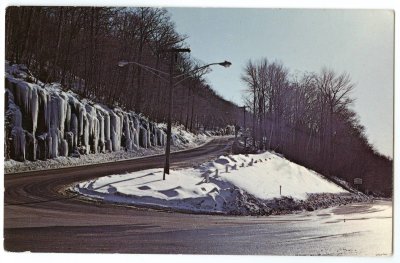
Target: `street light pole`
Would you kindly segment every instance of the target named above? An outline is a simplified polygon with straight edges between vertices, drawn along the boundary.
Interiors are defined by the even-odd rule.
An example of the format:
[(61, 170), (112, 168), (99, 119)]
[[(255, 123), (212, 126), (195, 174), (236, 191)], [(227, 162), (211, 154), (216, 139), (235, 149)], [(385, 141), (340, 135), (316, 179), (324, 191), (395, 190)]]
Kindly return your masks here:
[(170, 149), (171, 145), (172, 129), (172, 121), (173, 99), (174, 76), (175, 59), (178, 52), (190, 52), (190, 49), (178, 49), (172, 48), (174, 49), (170, 49), (163, 51), (165, 52), (169, 52), (170, 54), (169, 78), (169, 103), (168, 107), (167, 130), (167, 140), (165, 154), (165, 161), (163, 175), (163, 180), (165, 180), (165, 174), (169, 174), (170, 172)]
[(246, 106), (241, 107), (243, 108), (244, 120), (244, 130), (246, 130)]
[(165, 180), (165, 173), (169, 174), (170, 153), (171, 136), (172, 130), (172, 123), (171, 123), (173, 104), (173, 76), (174, 56), (175, 54), (171, 52), (170, 57), (170, 67), (169, 72), (170, 70), (169, 85), (169, 103), (168, 107), (167, 128), (167, 139), (165, 155), (165, 162), (163, 174), (163, 180)]
[[(165, 162), (163, 174), (163, 180), (165, 180), (165, 174), (169, 174), (170, 166), (170, 152), (172, 132), (172, 121), (173, 99), (173, 88), (185, 80), (191, 76), (189, 75), (199, 71), (207, 68), (213, 65), (219, 65), (225, 67), (229, 67), (232, 63), (228, 61), (224, 61), (219, 63), (213, 63), (202, 66), (181, 74), (174, 76), (174, 71), (177, 53), (190, 52), (190, 49), (186, 48), (170, 48), (172, 49), (161, 50), (161, 52), (166, 52), (170, 53), (170, 57), (169, 74), (167, 73), (139, 63), (132, 61), (131, 62), (125, 61), (120, 61), (118, 64), (119, 67), (124, 67), (129, 64), (133, 64), (143, 68), (156, 76), (169, 82), (169, 99), (167, 121), (167, 139), (165, 151)], [(168, 75), (168, 79), (159, 75), (161, 74)], [(180, 78), (184, 77), (178, 81), (174, 81), (175, 78)]]
[(244, 120), (243, 126), (244, 126), (243, 132), (244, 138), (244, 147), (246, 148), (247, 139), (246, 136), (246, 106), (244, 106), (240, 108), (243, 108)]

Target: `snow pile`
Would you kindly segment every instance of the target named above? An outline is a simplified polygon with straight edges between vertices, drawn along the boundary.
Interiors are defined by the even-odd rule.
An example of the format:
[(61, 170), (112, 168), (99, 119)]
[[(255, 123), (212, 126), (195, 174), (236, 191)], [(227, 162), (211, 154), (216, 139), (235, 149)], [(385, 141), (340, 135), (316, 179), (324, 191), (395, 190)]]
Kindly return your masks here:
[[(15, 173), (27, 171), (61, 168), (67, 167), (78, 166), (119, 161), (143, 157), (153, 155), (164, 154), (165, 150), (164, 147), (152, 147), (148, 148), (142, 148), (132, 151), (127, 151), (123, 150), (112, 152), (94, 154), (80, 155), (79, 158), (75, 157), (68, 157), (62, 156), (52, 159), (45, 160), (27, 161), (21, 162), (13, 160), (8, 160), (4, 162), (4, 167), (5, 173)], [(207, 137), (199, 136), (195, 141), (191, 141), (189, 144), (173, 145), (171, 147), (171, 152), (191, 149), (205, 144), (213, 139), (212, 137)]]
[(295, 200), (302, 202), (313, 196), (313, 202), (316, 194), (339, 194), (348, 193), (347, 191), (318, 174), (299, 165), (293, 163), (278, 155), (268, 152), (258, 154), (222, 156), (215, 160), (201, 165), (195, 168), (188, 168), (177, 170), (171, 170), (171, 174), (166, 176), (166, 180), (162, 180), (162, 169), (153, 169), (118, 175), (112, 175), (85, 182), (81, 182), (72, 189), (86, 196), (112, 202), (161, 207), (166, 207), (179, 210), (218, 213), (234, 213), (239, 210), (243, 210), (241, 206), (257, 205), (266, 207), (277, 205), (272, 200), (285, 198), (289, 200)]
[[(345, 192), (344, 189), (327, 180), (321, 175), (313, 171), (289, 161), (280, 155), (269, 152), (261, 154), (222, 156), (215, 161), (204, 165), (203, 169), (207, 169), (214, 174), (217, 169), (220, 171), (219, 175), (222, 179), (251, 194), (258, 198), (266, 200), (282, 196), (290, 196), (295, 199), (306, 200), (309, 193), (334, 193)], [(228, 167), (228, 172), (226, 173), (226, 167)]]
[(77, 187), (82, 194), (112, 202), (130, 203), (160, 207), (197, 211), (221, 211), (225, 192), (221, 193), (221, 188), (226, 189), (231, 185), (227, 183), (219, 184), (211, 183), (207, 184), (203, 182), (202, 178), (198, 176), (194, 170), (184, 170), (172, 171), (165, 181), (162, 180), (163, 173), (162, 169), (151, 169), (130, 174), (109, 176), (100, 178), (94, 181), (80, 183)]
[[(202, 133), (194, 134), (190, 132), (186, 131), (183, 125), (178, 125), (180, 126), (173, 126), (172, 129), (172, 139), (173, 145), (178, 146), (187, 145), (191, 146), (195, 146), (198, 142), (199, 141), (206, 141), (207, 139), (208, 138), (214, 136), (212, 135), (208, 136)], [(166, 129), (166, 124), (159, 124), (159, 128), (167, 130)]]
[[(6, 91), (6, 128), (7, 148), (6, 159), (12, 159), (18, 161), (30, 160), (30, 161), (51, 159), (70, 156), (77, 157), (81, 155), (114, 152), (122, 150), (131, 151), (166, 145), (166, 132), (165, 125), (154, 123), (143, 116), (131, 111), (125, 111), (117, 107), (113, 109), (108, 108), (107, 106), (83, 99), (79, 99), (78, 95), (70, 91), (64, 92), (59, 84), (44, 84), (34, 78), (24, 65), (11, 65), (6, 61), (5, 85)], [(174, 129), (172, 145), (193, 144), (197, 138), (192, 134)]]

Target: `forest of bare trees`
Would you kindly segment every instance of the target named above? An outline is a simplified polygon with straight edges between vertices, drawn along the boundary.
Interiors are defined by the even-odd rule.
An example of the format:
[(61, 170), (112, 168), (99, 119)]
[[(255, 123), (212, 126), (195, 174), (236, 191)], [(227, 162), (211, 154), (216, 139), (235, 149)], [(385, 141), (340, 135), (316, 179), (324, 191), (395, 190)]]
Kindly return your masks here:
[(325, 68), (318, 73), (305, 73), (300, 76), (291, 76), (288, 69), (284, 67), (282, 63), (268, 61), (268, 59), (262, 59), (258, 61), (248, 61), (243, 73), (242, 78), (247, 88), (246, 92), (247, 106), (254, 113), (252, 117), (253, 146), (262, 149), (270, 149), (282, 153), (291, 160), (295, 161), (328, 176), (335, 176), (353, 182), (353, 178), (363, 178), (363, 191), (375, 191), (390, 195), (392, 190), (392, 161), (378, 153), (369, 143), (365, 134), (365, 128), (360, 124), (357, 114), (350, 108), (353, 101), (351, 95), (354, 85), (346, 72), (340, 74)]
[[(111, 106), (117, 106), (142, 113), (158, 123), (166, 120), (167, 91), (168, 83), (132, 64), (123, 68), (116, 66), (120, 60), (134, 61), (168, 73), (169, 58), (167, 53), (159, 52), (166, 49), (185, 46), (185, 36), (177, 33), (168, 13), (165, 9), (144, 7), (126, 8), (96, 7), (8, 7), (6, 14), (6, 59), (13, 63), (25, 64), (43, 82), (60, 82), (64, 87), (72, 89), (83, 97), (92, 99)], [(186, 129), (195, 130), (200, 127), (211, 129), (235, 123), (241, 111), (237, 106), (218, 95), (206, 82), (199, 73), (188, 79), (175, 88), (174, 95), (173, 121), (185, 125)], [(185, 55), (178, 55), (176, 73), (187, 71), (199, 65), (197, 61)]]
[[(71, 89), (83, 97), (95, 100), (110, 106), (117, 106), (144, 114), (154, 121), (163, 122), (167, 117), (167, 82), (132, 64), (125, 67), (117, 67), (119, 61), (134, 61), (168, 73), (169, 55), (160, 51), (170, 48), (186, 47), (185, 36), (178, 33), (166, 9), (141, 7), (127, 8), (95, 7), (8, 7), (6, 13), (6, 59), (12, 63), (24, 64), (43, 82), (59, 82), (67, 89)], [(247, 126), (252, 132), (251, 144), (256, 148), (274, 150), (297, 162), (328, 176), (335, 176), (352, 182), (353, 178), (364, 178), (364, 189), (392, 195), (392, 160), (379, 154), (369, 143), (357, 115), (351, 108), (352, 101), (351, 92), (354, 86), (348, 74), (325, 69), (320, 72), (293, 76), (283, 64), (262, 59), (258, 61), (249, 61), (245, 67), (242, 79), (247, 87), (246, 99), (249, 112)], [(242, 124), (243, 110), (236, 105), (224, 99), (209, 86), (201, 74), (196, 74), (182, 83), (174, 89), (173, 122), (182, 124), (188, 129), (195, 131), (200, 128), (212, 129), (232, 124)], [(199, 62), (186, 55), (178, 55), (176, 73), (187, 72), (199, 66)]]

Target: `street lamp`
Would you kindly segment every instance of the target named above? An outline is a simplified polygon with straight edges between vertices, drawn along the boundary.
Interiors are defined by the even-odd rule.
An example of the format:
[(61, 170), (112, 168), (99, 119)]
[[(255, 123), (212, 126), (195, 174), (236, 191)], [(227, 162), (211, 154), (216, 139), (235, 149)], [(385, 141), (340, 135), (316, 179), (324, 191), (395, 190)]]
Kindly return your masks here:
[[(169, 73), (167, 73), (157, 69), (155, 69), (146, 65), (137, 62), (131, 61), (119, 61), (117, 65), (122, 68), (130, 64), (133, 64), (142, 68), (148, 72), (166, 81), (170, 81), (166, 78), (167, 77), (169, 77)], [(166, 76), (166, 77), (162, 77), (160, 74), (162, 74)]]
[(225, 61), (217, 64), (220, 65), (226, 68), (231, 66), (232, 63), (228, 61)]
[[(176, 53), (185, 52), (190, 52), (190, 49), (179, 49), (171, 48), (173, 49), (162, 50), (162, 52), (166, 52), (171, 53), (170, 60), (170, 64), (169, 73), (167, 73), (140, 63), (132, 61), (120, 61), (118, 64), (119, 67), (124, 67), (129, 64), (133, 64), (140, 67), (162, 79), (169, 82), (169, 98), (167, 126), (167, 140), (165, 152), (165, 162), (163, 174), (163, 180), (165, 180), (165, 174), (169, 174), (170, 162), (171, 131), (172, 125), (171, 120), (173, 100), (173, 88), (191, 76), (191, 75), (211, 66), (215, 65), (219, 65), (228, 68), (231, 64), (231, 62), (224, 60), (226, 61), (216, 63), (212, 63), (202, 66), (181, 74), (174, 76), (174, 70), (175, 62), (174, 58)], [(181, 77), (185, 77), (176, 82), (173, 81)], [(165, 75), (168, 79), (162, 76)]]
[(212, 63), (204, 65), (204, 66), (199, 67), (187, 72), (180, 74), (176, 76), (173, 77), (175, 78), (179, 78), (186, 75), (188, 76), (183, 79), (182, 79), (175, 83), (175, 85), (176, 85), (182, 82), (188, 78), (191, 77), (190, 74), (193, 74), (198, 72), (209, 67), (214, 65), (218, 65), (222, 66), (226, 68), (230, 67), (230, 66), (232, 63), (228, 61), (224, 60), (226, 61), (216, 63)]

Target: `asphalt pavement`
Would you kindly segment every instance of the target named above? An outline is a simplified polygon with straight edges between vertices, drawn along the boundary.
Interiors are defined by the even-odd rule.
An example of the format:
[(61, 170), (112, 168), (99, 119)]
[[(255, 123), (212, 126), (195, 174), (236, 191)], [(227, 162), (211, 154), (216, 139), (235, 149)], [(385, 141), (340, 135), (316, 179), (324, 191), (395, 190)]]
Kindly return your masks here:
[[(91, 202), (65, 190), (69, 185), (84, 180), (107, 175), (158, 167), (162, 167), (164, 160), (163, 155), (104, 164), (5, 175), (4, 234), (4, 248), (9, 251), (109, 253), (195, 254), (235, 254), (258, 255), (391, 255), (392, 206), (390, 201), (378, 201), (374, 203), (354, 204), (348, 206), (290, 215), (263, 217), (202, 215), (168, 212), (136, 207), (119, 206), (105, 203)], [(171, 158), (173, 166), (193, 166), (230, 151), (231, 140), (223, 137), (196, 149), (174, 153)]]

